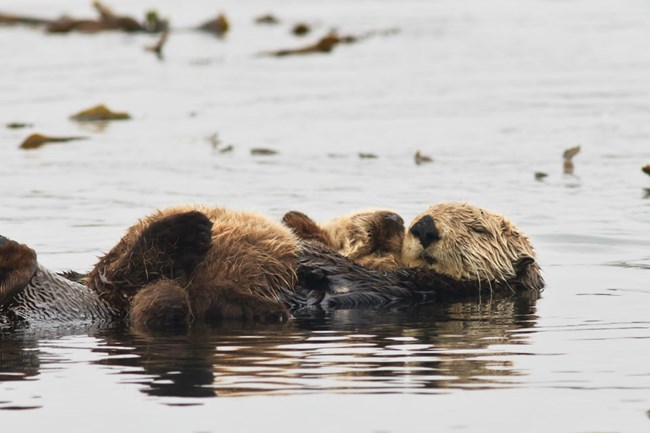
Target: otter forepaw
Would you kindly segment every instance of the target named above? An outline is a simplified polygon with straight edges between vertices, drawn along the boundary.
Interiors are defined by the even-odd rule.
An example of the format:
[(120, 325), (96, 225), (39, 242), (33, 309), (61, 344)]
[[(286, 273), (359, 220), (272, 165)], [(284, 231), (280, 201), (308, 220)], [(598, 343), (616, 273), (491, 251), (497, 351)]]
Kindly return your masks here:
[(283, 224), (289, 228), (298, 237), (303, 240), (314, 240), (329, 246), (330, 245), (330, 241), (327, 235), (319, 225), (304, 213), (297, 211), (289, 211), (283, 216), (282, 220)]
[(244, 319), (249, 320), (263, 322), (279, 322), (283, 323), (288, 321), (291, 316), (288, 310), (284, 305), (275, 303), (268, 301), (262, 301), (246, 306), (242, 309), (244, 314)]
[(187, 293), (184, 289), (172, 281), (166, 280), (162, 280), (151, 284), (141, 289), (133, 298), (129, 316), (131, 325), (137, 329), (144, 330), (161, 330), (177, 328), (186, 328), (190, 325), (191, 319), (191, 308)]
[(153, 223), (143, 232), (142, 237), (143, 251), (152, 248), (157, 252), (169, 257), (173, 264), (174, 274), (182, 273), (186, 275), (190, 274), (198, 262), (201, 261), (210, 248), (212, 240), (212, 223), (206, 215), (198, 211), (190, 211), (185, 213), (175, 214)]
[(26, 245), (20, 244), (3, 236), (0, 236), (0, 304), (11, 298), (15, 293), (23, 289), (34, 274), (37, 268), (37, 264), (36, 253)]

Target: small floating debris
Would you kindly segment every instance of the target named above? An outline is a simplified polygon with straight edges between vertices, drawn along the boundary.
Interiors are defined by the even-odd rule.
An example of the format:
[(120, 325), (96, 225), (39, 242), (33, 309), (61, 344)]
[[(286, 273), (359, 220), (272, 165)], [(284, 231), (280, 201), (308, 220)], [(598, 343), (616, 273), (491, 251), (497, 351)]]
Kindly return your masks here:
[(150, 10), (146, 12), (145, 17), (143, 24), (144, 29), (148, 32), (153, 33), (157, 33), (161, 32), (168, 31), (169, 27), (169, 19), (161, 19), (157, 11), (155, 10)]
[(548, 174), (544, 172), (538, 172), (540, 171), (536, 172), (535, 171), (534, 176), (535, 180), (540, 181), (541, 181), (547, 177), (548, 175)]
[(226, 153), (232, 152), (234, 150), (234, 146), (233, 145), (229, 145), (219, 150), (219, 153), (223, 154)]
[(310, 24), (304, 23), (298, 23), (293, 26), (292, 30), (291, 30), (294, 35), (299, 36), (303, 36), (311, 32), (311, 26), (308, 25)]
[(6, 126), (9, 129), (19, 129), (31, 127), (33, 126), (33, 124), (21, 122), (9, 122), (11, 123), (7, 123)]
[(129, 114), (125, 112), (114, 112), (109, 109), (103, 104), (99, 104), (99, 105), (92, 107), (75, 114), (69, 117), (73, 120), (84, 122), (85, 121), (96, 121), (119, 120), (127, 120), (131, 118)]
[(230, 29), (230, 23), (224, 13), (220, 13), (217, 17), (202, 24), (198, 27), (198, 31), (199, 30), (214, 34), (220, 37), (224, 36)]
[(162, 31), (158, 40), (155, 44), (145, 47), (145, 50), (155, 53), (159, 60), (163, 58), (162, 50), (167, 40), (169, 32), (168, 29)]
[(574, 170), (574, 165), (572, 161), (572, 158), (579, 153), (581, 149), (580, 145), (567, 149), (563, 152), (563, 156), (564, 160), (563, 169), (565, 174), (573, 174)]
[(110, 30), (119, 30), (127, 32), (139, 32), (146, 31), (146, 28), (135, 19), (129, 16), (115, 14), (110, 8), (99, 1), (95, 0), (92, 4), (99, 16), (98, 20), (86, 19), (76, 19), (66, 16), (64, 16), (48, 24), (46, 31), (53, 33), (67, 33), (71, 31), (76, 31), (89, 33), (93, 33)]
[(318, 53), (330, 53), (336, 45), (341, 42), (341, 38), (335, 33), (329, 33), (313, 44), (301, 48), (291, 49), (286, 49), (266, 52), (261, 54), (271, 56), (280, 57), (292, 55), (300, 55)]
[(419, 151), (421, 150), (417, 150), (414, 157), (416, 165), (421, 165), (421, 164), (433, 162), (433, 160), (430, 156), (424, 155)]
[(272, 25), (276, 25), (280, 23), (280, 20), (275, 16), (271, 14), (267, 14), (259, 16), (255, 19), (255, 23), (257, 24)]
[(360, 152), (359, 154), (358, 152), (358, 157), (362, 159), (377, 159), (378, 157), (376, 154), (372, 153), (368, 153)]
[(275, 150), (268, 148), (252, 148), (250, 151), (251, 155), (262, 156), (276, 155), (278, 152)]
[(644, 165), (646, 166), (641, 167), (641, 171), (649, 175), (650, 175), (650, 164)]
[(215, 149), (219, 147), (219, 146), (222, 142), (220, 138), (219, 139), (219, 134), (216, 132), (205, 138)]
[(19, 24), (32, 26), (43, 25), (47, 25), (53, 22), (52, 20), (39, 18), (35, 17), (23, 16), (10, 14), (0, 13), (0, 24), (5, 25), (15, 25)]
[(47, 143), (60, 142), (66, 142), (86, 139), (86, 137), (76, 136), (59, 137), (47, 136), (40, 134), (36, 133), (29, 136), (21, 143), (20, 148), (25, 149), (35, 149), (40, 147)]

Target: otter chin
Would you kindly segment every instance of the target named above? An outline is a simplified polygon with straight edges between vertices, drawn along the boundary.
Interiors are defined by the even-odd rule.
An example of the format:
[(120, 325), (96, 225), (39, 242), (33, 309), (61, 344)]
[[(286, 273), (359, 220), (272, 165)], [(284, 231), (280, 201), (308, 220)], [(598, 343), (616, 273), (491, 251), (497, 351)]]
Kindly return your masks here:
[(507, 285), (517, 285), (532, 289), (541, 289), (544, 284), (532, 245), (528, 237), (504, 216), (466, 203), (442, 202), (430, 207), (415, 218), (406, 232), (403, 243), (401, 261), (405, 268), (423, 268), (458, 280), (495, 282)]

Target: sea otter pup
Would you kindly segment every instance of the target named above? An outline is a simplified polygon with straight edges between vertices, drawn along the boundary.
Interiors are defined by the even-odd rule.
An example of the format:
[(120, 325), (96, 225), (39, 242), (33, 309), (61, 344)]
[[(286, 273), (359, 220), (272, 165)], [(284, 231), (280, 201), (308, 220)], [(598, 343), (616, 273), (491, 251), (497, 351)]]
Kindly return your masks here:
[(296, 211), (290, 211), (284, 215), (282, 222), (292, 230), (301, 240), (321, 242), (359, 265), (382, 271), (394, 271), (400, 266), (402, 245), (404, 237), (404, 221), (397, 213), (387, 210), (358, 211), (348, 215), (334, 219), (324, 224), (320, 225), (303, 213)]

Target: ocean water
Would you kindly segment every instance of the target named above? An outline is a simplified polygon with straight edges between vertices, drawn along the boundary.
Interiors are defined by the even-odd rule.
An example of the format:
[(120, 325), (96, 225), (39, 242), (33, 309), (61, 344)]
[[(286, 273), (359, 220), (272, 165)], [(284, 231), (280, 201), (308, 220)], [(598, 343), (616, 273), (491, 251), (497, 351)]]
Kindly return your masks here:
[[(638, 0), (321, 0), (146, 2), (115, 0), (108, 3), (117, 12), (140, 17), (152, 7), (171, 20), (172, 30), (161, 61), (143, 48), (157, 40), (154, 35), (116, 33), (49, 35), (36, 28), (0, 26), (0, 233), (34, 247), (42, 264), (57, 270), (88, 270), (131, 224), (154, 209), (191, 201), (259, 212), (276, 219), (295, 208), (323, 221), (361, 208), (393, 208), (409, 221), (431, 204), (445, 200), (466, 201), (506, 215), (532, 237), (548, 286), (536, 303), (512, 299), (425, 306), (403, 310), (353, 310), (296, 319), (285, 325), (224, 324), (216, 327), (198, 327), (183, 335), (144, 335), (122, 329), (72, 326), (0, 331), (0, 422), (3, 432), (61, 431), (132, 432), (302, 431), (407, 432), (454, 431), (555, 432), (647, 432), (650, 428), (650, 178), (639, 169), (650, 162), (650, 3)], [(0, 12), (42, 16), (94, 16), (90, 1), (1, 0)], [(335, 27), (341, 34), (374, 35), (323, 55), (274, 58), (259, 53), (307, 45)], [(71, 114), (100, 103), (133, 116), (129, 121), (83, 124), (68, 119)], [(190, 30), (221, 11), (229, 17), (232, 29), (224, 39)], [(27, 151), (18, 147), (30, 133), (86, 138)], [(573, 175), (562, 173), (562, 151), (580, 144)], [(278, 26), (256, 26), (254, 17), (270, 12), (282, 19)], [(292, 24), (310, 22), (314, 32), (300, 39), (290, 33)], [(434, 158), (431, 164), (415, 165), (416, 150)], [(253, 156), (251, 148), (274, 148), (275, 156)], [(9, 122), (29, 123), (26, 129), (6, 129)], [(375, 159), (359, 158), (358, 153), (375, 153)], [(542, 181), (533, 176), (539, 171), (549, 174)]]

